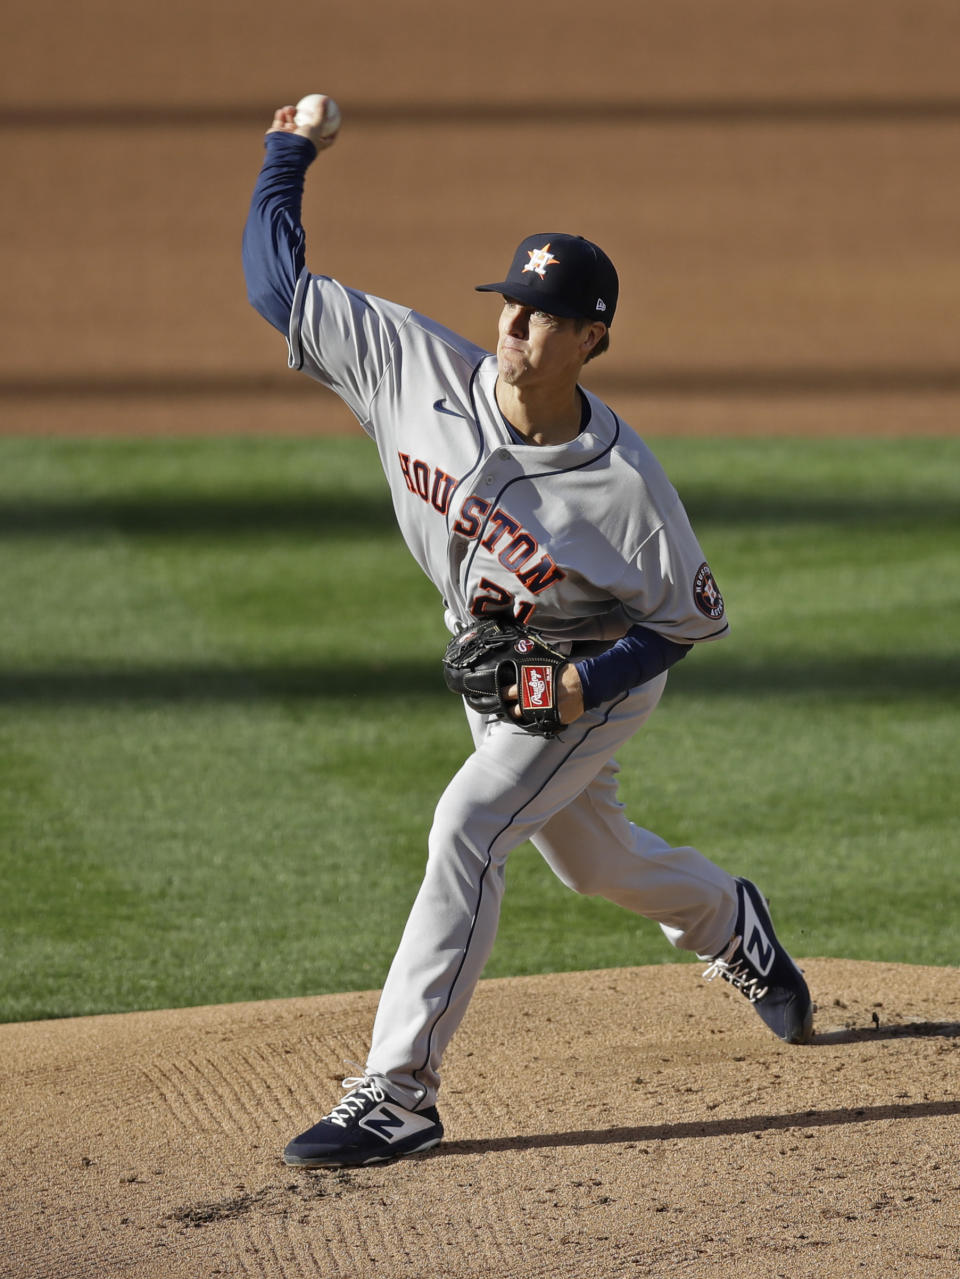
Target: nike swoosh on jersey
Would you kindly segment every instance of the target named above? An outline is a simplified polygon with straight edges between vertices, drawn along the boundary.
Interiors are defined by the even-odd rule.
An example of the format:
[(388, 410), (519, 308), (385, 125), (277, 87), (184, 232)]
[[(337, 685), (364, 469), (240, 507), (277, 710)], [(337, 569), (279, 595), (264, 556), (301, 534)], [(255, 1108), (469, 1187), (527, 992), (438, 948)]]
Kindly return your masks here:
[(441, 397), (434, 402), (433, 407), (435, 411), (448, 415), (453, 416), (467, 420), (464, 415), (445, 407), (445, 397)]

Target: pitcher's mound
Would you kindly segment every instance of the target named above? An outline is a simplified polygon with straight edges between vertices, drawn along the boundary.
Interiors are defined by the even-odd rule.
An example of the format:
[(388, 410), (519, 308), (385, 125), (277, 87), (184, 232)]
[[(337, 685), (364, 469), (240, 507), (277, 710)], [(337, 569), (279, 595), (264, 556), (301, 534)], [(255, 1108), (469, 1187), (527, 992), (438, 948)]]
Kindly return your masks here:
[(141, 1277), (145, 1279), (202, 1279), (207, 1276), (300, 1276), (321, 1279), (532, 1279), (677, 1275), (698, 1277), (953, 1276), (960, 1274), (960, 971), (813, 959), (803, 964), (818, 1007), (814, 1042), (791, 1048), (772, 1037), (742, 997), (720, 983), (705, 985), (691, 963), (483, 982), (447, 1056), (440, 1106), (448, 1137), (433, 1153), (349, 1172), (289, 1170), (278, 1157), (285, 1142), (331, 1107), (340, 1095), (339, 1080), (363, 1061), (377, 995), (368, 993), (0, 1026), (0, 1068), (5, 1096), (0, 1129), (3, 1193), (1, 1274), (12, 1279)]

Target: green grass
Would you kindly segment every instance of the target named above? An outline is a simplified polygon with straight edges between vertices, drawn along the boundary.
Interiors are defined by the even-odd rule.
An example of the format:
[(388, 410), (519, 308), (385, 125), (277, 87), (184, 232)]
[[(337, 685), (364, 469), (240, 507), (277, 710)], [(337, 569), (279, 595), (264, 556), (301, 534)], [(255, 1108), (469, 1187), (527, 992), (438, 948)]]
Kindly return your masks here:
[[(461, 713), (438, 677), (444, 634), (436, 595), (398, 540), (374, 449), (364, 440), (67, 441), (3, 439), (0, 454), (0, 1019), (11, 1020), (376, 987), (381, 982), (419, 880), (433, 805), (469, 746)], [(693, 441), (660, 441), (656, 448), (682, 493), (728, 602), (734, 633), (683, 662), (657, 715), (623, 754), (622, 793), (635, 820), (763, 882), (794, 953), (955, 965), (955, 925), (960, 899), (955, 832), (960, 654), (960, 441)], [(512, 855), (502, 924), (488, 976), (677, 960), (652, 924), (562, 888), (527, 845)]]

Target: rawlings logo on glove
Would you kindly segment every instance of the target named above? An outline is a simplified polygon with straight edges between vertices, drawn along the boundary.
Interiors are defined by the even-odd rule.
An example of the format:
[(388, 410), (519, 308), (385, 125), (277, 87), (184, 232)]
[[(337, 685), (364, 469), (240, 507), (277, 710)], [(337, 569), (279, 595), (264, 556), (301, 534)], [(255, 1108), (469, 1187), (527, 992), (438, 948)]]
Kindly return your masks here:
[(521, 707), (525, 709), (541, 709), (551, 706), (554, 700), (553, 671), (550, 666), (523, 666), (521, 670), (520, 699)]
[[(547, 643), (540, 634), (510, 620), (490, 618), (482, 621), (455, 636), (447, 646), (443, 660), (444, 677), (448, 688), (464, 697), (469, 706), (480, 713), (509, 719), (527, 732), (553, 738), (563, 727), (557, 707), (558, 671), (570, 660)], [(506, 690), (515, 684), (519, 691), (519, 702), (506, 701)], [(514, 712), (515, 706), (519, 707), (519, 717)]]

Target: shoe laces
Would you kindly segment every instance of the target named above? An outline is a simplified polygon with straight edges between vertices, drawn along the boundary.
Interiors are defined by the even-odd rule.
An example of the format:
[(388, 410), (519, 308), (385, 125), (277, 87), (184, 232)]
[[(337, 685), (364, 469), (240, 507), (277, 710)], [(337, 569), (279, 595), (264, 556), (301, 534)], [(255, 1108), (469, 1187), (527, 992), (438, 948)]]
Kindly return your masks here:
[(768, 993), (769, 986), (761, 985), (755, 972), (742, 957), (735, 963), (731, 962), (742, 940), (738, 935), (734, 935), (725, 951), (716, 957), (702, 974), (704, 980), (711, 981), (719, 976), (745, 995), (751, 1003), (756, 1003)]
[(348, 1095), (324, 1117), (324, 1122), (329, 1122), (346, 1129), (354, 1118), (363, 1112), (369, 1102), (379, 1103), (387, 1100), (387, 1094), (376, 1081), (364, 1076), (343, 1078), (341, 1087), (348, 1090)]

